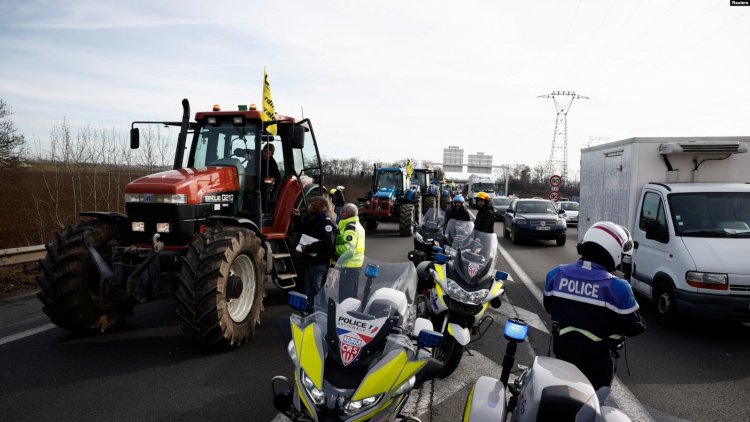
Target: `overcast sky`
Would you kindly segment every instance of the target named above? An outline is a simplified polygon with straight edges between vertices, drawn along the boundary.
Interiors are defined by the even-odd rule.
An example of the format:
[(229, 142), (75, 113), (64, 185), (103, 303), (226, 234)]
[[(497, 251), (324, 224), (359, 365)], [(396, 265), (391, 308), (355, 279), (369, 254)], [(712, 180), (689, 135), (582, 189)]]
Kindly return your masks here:
[(493, 154), (495, 163), (534, 163), (548, 159), (557, 115), (552, 100), (536, 98), (554, 91), (573, 91), (590, 99), (574, 100), (568, 116), (569, 167), (578, 168), (579, 149), (594, 137), (616, 140), (637, 136), (750, 136), (750, 7), (732, 7), (729, 0), (603, 0), (469, 1), (406, 0), (224, 1), (74, 1), (0, 0), (0, 97), (12, 107), (17, 128), (30, 138), (47, 139), (53, 126), (67, 120), (73, 128), (86, 125), (127, 130), (132, 120), (180, 120), (180, 99), (189, 98), (193, 112), (208, 110), (216, 102), (227, 108), (261, 101), (263, 66), (267, 69), (277, 113), (311, 118), (324, 157), (394, 160), (409, 157), (441, 161), (443, 148), (458, 144), (468, 153)]

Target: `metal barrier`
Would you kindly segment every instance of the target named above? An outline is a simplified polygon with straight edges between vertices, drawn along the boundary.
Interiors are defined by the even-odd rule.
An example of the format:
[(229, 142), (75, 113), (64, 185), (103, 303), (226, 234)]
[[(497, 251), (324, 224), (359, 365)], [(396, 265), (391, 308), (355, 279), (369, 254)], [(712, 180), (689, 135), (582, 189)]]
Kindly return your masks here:
[(35, 245), (35, 246), (12, 248), (0, 250), (0, 267), (5, 266), (34, 262), (43, 258), (46, 254), (45, 245)]

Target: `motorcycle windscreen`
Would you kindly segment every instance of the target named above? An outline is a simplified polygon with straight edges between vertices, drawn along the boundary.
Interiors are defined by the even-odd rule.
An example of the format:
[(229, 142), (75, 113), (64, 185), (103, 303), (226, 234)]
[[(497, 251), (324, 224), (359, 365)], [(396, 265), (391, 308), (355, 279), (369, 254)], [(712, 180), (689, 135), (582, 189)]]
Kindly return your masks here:
[(357, 365), (367, 361), (384, 341), (395, 326), (410, 327), (414, 318), (410, 310), (415, 298), (417, 278), (415, 266), (410, 262), (398, 263), (379, 262), (365, 257), (360, 260), (353, 259), (354, 253), (346, 252), (338, 261), (336, 266), (329, 270), (326, 281), (314, 301), (318, 325), (322, 328), (324, 337), (331, 356), (338, 362), (345, 366)]
[(422, 236), (426, 239), (434, 239), (438, 233), (441, 233), (444, 216), (444, 212), (441, 210), (435, 207), (428, 209), (424, 216), (420, 228), (422, 232)]
[(475, 284), (483, 280), (494, 268), (497, 252), (497, 236), (493, 233), (487, 233), (474, 230), (457, 245), (453, 246), (457, 252), (454, 259), (453, 270), (458, 273), (460, 279), (468, 282), (471, 284)]
[(454, 248), (464, 242), (465, 240), (474, 229), (474, 225), (473, 221), (466, 221), (451, 219), (446, 223), (445, 238), (446, 243)]

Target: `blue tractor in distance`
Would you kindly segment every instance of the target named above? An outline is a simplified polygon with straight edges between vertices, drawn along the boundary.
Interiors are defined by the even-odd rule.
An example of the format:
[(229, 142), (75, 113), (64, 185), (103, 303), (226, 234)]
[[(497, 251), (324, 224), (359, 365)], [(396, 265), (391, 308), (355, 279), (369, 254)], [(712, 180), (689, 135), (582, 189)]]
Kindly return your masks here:
[(397, 222), (399, 226), (399, 234), (404, 237), (413, 235), (414, 227), (411, 222), (419, 222), (421, 218), (421, 192), (418, 184), (409, 184), (406, 175), (406, 169), (399, 167), (387, 167), (379, 168), (375, 167), (370, 191), (361, 199), (359, 212), (360, 220), (368, 231), (377, 230), (379, 222)]

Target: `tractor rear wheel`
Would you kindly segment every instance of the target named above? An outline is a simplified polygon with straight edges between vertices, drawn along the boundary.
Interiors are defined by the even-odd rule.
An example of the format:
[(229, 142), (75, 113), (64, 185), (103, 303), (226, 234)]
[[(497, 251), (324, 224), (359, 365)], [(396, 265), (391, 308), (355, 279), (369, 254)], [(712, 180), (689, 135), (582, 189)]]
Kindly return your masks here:
[(426, 213), (429, 209), (437, 207), (436, 206), (436, 197), (432, 196), (426, 196), (428, 197), (424, 197), (424, 207), (423, 211)]
[(36, 279), (41, 289), (37, 296), (43, 304), (43, 310), (57, 326), (78, 334), (92, 334), (111, 331), (123, 323), (131, 314), (136, 301), (128, 297), (112, 298), (102, 297), (100, 293), (100, 275), (85, 244), (84, 233), (89, 232), (95, 248), (106, 262), (110, 261), (112, 246), (120, 245), (121, 239), (116, 224), (95, 220), (90, 222), (81, 222), (75, 228), (68, 226), (61, 232), (57, 233), (53, 242), (47, 246), (47, 255), (40, 261), (41, 273)]
[(401, 204), (399, 212), (399, 236), (409, 236), (413, 235), (413, 230), (412, 221), (415, 221), (414, 216), (414, 205), (410, 203), (406, 204)]
[(260, 240), (252, 230), (242, 227), (217, 224), (208, 228), (204, 234), (199, 234), (186, 255), (177, 296), (178, 304), (177, 313), (181, 320), (184, 333), (192, 339), (205, 345), (220, 347), (231, 346), (238, 346), (246, 342), (254, 333), (256, 325), (260, 322), (260, 314), (263, 309), (265, 270), (265, 256)]

